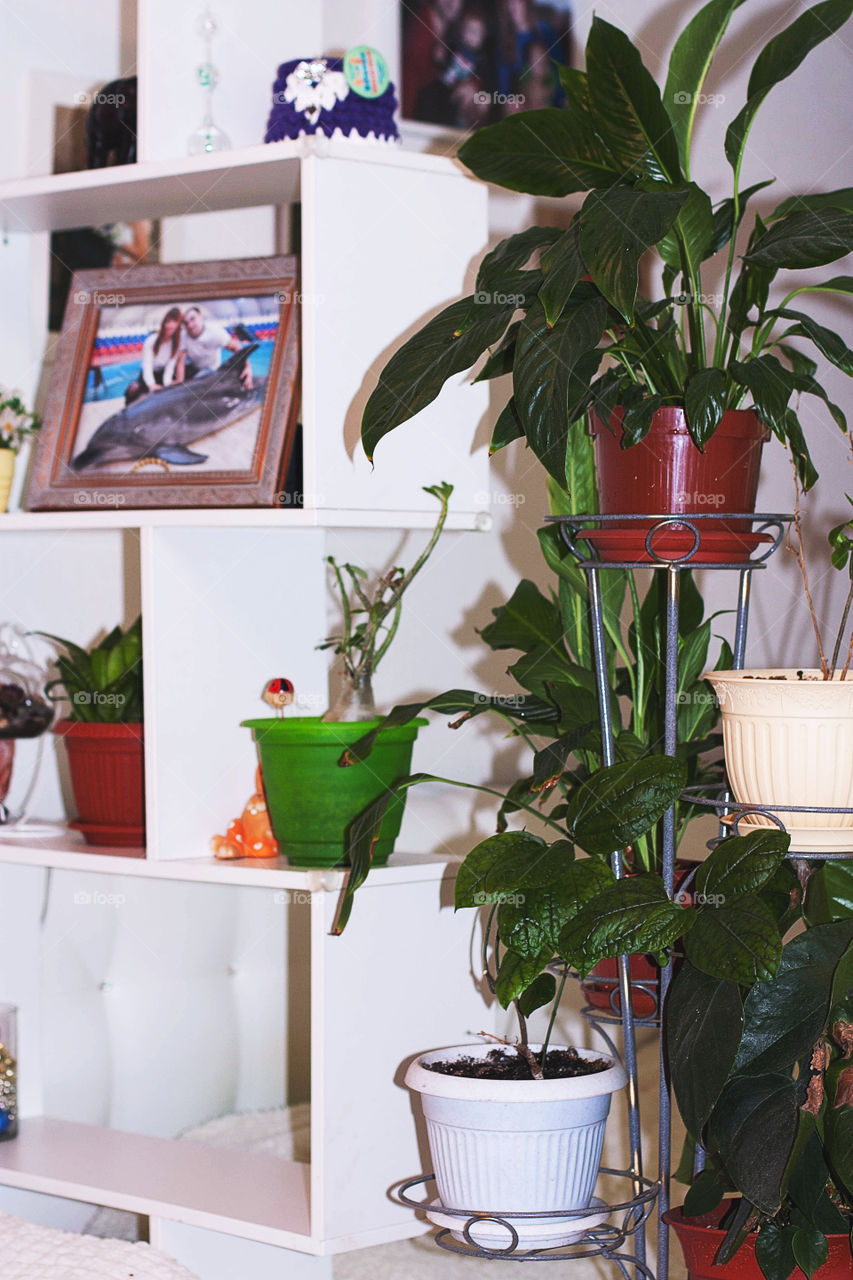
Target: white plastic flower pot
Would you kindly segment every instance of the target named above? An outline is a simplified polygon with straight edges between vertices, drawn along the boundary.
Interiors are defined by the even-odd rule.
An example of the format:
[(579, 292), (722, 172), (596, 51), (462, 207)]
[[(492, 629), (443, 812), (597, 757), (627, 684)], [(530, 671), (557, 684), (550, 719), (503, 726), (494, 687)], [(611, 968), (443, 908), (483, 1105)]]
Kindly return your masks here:
[[(706, 673), (705, 677), (713, 686), (721, 708), (726, 768), (734, 797), (740, 803), (766, 806), (785, 805), (839, 808), (853, 808), (853, 676), (843, 681), (837, 674), (831, 682), (823, 680), (818, 669), (755, 669)], [(853, 813), (842, 814), (785, 812), (782, 808), (777, 813), (791, 835), (791, 852), (840, 852), (853, 850)], [(749, 813), (738, 822), (741, 835), (756, 827), (774, 826), (771, 818)]]
[[(486, 1080), (439, 1074), (423, 1064), (466, 1057), (485, 1058), (495, 1045), (472, 1044), (437, 1050), (421, 1055), (408, 1069), (404, 1083), (420, 1094), (439, 1197), (427, 1216), (438, 1225), (448, 1226), (461, 1241), (467, 1219), (441, 1213), (442, 1209), (470, 1210), (481, 1215), (494, 1214), (512, 1225), (518, 1236), (517, 1249), (552, 1247), (573, 1242), (608, 1216), (599, 1212), (560, 1219), (512, 1217), (512, 1213), (546, 1213), (598, 1207), (591, 1197), (598, 1171), (611, 1095), (628, 1082), (623, 1068), (611, 1055), (578, 1048), (581, 1057), (608, 1061), (609, 1069), (585, 1076), (546, 1080)], [(509, 1249), (514, 1240), (507, 1226), (486, 1217), (469, 1229), (472, 1240), (485, 1248)]]

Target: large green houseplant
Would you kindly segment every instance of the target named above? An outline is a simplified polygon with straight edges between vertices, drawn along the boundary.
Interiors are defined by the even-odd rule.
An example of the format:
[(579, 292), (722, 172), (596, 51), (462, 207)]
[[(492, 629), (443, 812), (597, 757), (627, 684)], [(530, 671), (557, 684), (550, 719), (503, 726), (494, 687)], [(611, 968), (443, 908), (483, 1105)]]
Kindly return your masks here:
[[(506, 239), (483, 260), (473, 294), (449, 306), (406, 342), (383, 369), (363, 415), (363, 443), (370, 458), (383, 436), (430, 404), (446, 381), (490, 354), (479, 378), (512, 373), (513, 393), (496, 426), (492, 450), (522, 437), (560, 485), (566, 486), (566, 436), (588, 409), (598, 417), (599, 465), (613, 462), (613, 441), (634, 447), (654, 430), (654, 450), (629, 449), (629, 483), (613, 495), (603, 484), (602, 511), (703, 510), (725, 478), (750, 473), (749, 484), (716, 510), (750, 511), (757, 479), (755, 426), (744, 413), (732, 430), (749, 432), (741, 453), (728, 452), (731, 434), (723, 415), (753, 405), (760, 424), (791, 446), (805, 488), (817, 478), (796, 404), (801, 392), (823, 399), (836, 423), (845, 430), (845, 417), (815, 378), (817, 365), (788, 339), (804, 340), (844, 373), (853, 374), (853, 355), (841, 339), (795, 305), (798, 295), (812, 291), (851, 294), (851, 278), (819, 275), (813, 284), (794, 283), (779, 303), (769, 296), (778, 272), (823, 267), (853, 250), (853, 196), (849, 189), (790, 197), (762, 216), (757, 214), (739, 260), (737, 235), (752, 199), (768, 182), (741, 187), (751, 127), (768, 92), (794, 72), (809, 52), (841, 27), (853, 11), (853, 0), (821, 0), (766, 43), (752, 67), (745, 104), (728, 128), (724, 151), (733, 176), (732, 194), (715, 205), (694, 175), (690, 158), (693, 129), (709, 66), (740, 0), (710, 0), (693, 17), (675, 42), (664, 89), (657, 86), (632, 41), (618, 28), (595, 16), (587, 44), (585, 70), (561, 69), (567, 106), (519, 113), (471, 135), (458, 154), (474, 175), (512, 190), (556, 197), (588, 192), (567, 230), (536, 226)], [(674, 483), (642, 492), (643, 456), (661, 453), (670, 434), (680, 438)], [(640, 263), (650, 250), (661, 267), (660, 286), (649, 299), (639, 295)], [(696, 472), (704, 454), (710, 471)]]
[(68, 824), (82, 833), (89, 844), (105, 846), (139, 846), (144, 843), (145, 829), (143, 737), (142, 630), (141, 617), (124, 631), (118, 626), (98, 642), (85, 649), (71, 641), (41, 632), (62, 651), (56, 661), (58, 676), (46, 686), (46, 692), (58, 700), (55, 690), (61, 690), (70, 705), (67, 717), (56, 722), (53, 729), (65, 744), (77, 818)]
[[(713, 1257), (721, 1268), (736, 1254), (731, 1275), (749, 1276), (739, 1248), (753, 1255), (766, 1280), (786, 1280), (799, 1267), (809, 1278), (817, 1272), (822, 1280), (843, 1280), (853, 1271), (853, 872), (846, 864), (836, 862), (810, 868), (802, 862), (799, 882), (791, 886), (788, 905), (780, 919), (780, 930), (806, 925), (770, 956), (764, 972), (752, 977), (737, 966), (722, 973), (708, 941), (694, 927), (689, 958), (671, 986), (667, 1008), (667, 1051), (675, 1095), (690, 1137), (704, 1147), (707, 1165), (693, 1182), (683, 1208), (671, 1216), (688, 1256), (709, 1264)], [(757, 901), (774, 910), (783, 904), (776, 887), (772, 895), (759, 886)], [(741, 1198), (721, 1205), (724, 1196), (733, 1193)]]

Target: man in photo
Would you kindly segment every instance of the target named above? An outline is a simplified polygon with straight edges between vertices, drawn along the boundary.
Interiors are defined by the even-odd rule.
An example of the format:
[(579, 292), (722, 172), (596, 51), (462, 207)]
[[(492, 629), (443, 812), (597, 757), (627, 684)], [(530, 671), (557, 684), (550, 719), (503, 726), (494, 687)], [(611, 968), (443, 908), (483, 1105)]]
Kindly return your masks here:
[[(243, 344), (239, 337), (231, 333), (217, 321), (206, 318), (198, 306), (190, 306), (184, 312), (182, 349), (178, 357), (174, 380), (178, 382), (187, 381), (196, 376), (217, 370), (221, 366), (223, 349), (236, 353)], [(251, 370), (247, 362), (240, 376), (245, 390), (251, 390), (253, 385)]]

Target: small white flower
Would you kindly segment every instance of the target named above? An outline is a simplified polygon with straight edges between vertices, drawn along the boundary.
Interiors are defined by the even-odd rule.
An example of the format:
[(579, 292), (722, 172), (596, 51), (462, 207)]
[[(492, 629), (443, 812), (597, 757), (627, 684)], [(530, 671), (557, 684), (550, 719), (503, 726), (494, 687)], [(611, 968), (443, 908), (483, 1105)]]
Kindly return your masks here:
[(284, 97), (286, 101), (293, 102), (296, 111), (304, 114), (312, 125), (316, 123), (321, 110), (332, 111), (337, 102), (348, 96), (349, 88), (342, 72), (330, 71), (325, 60), (320, 59), (310, 62), (304, 61), (287, 77)]

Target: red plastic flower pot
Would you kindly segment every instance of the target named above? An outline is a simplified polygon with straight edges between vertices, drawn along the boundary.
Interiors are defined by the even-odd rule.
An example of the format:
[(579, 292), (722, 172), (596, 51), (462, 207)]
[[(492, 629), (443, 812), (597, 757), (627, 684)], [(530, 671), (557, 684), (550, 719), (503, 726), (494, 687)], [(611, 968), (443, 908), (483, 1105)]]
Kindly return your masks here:
[[(662, 1218), (676, 1232), (688, 1272), (688, 1280), (765, 1280), (755, 1256), (756, 1232), (749, 1233), (741, 1247), (725, 1265), (714, 1265), (714, 1259), (727, 1232), (718, 1225), (731, 1206), (732, 1201), (723, 1201), (714, 1211), (705, 1215), (687, 1218), (680, 1207), (670, 1210)], [(813, 1280), (850, 1280), (853, 1275), (853, 1257), (848, 1233), (827, 1235), (829, 1255), (826, 1263), (814, 1273)], [(806, 1280), (805, 1274), (798, 1266), (789, 1280)]]
[[(594, 438), (601, 514), (719, 515), (729, 512), (741, 514), (754, 512), (762, 447), (769, 434), (753, 410), (728, 410), (703, 451), (698, 450), (689, 433), (683, 408), (665, 406), (657, 410), (645, 439), (626, 449), (621, 447), (623, 408), (614, 409), (609, 427), (594, 413), (590, 415), (590, 432)], [(702, 550), (697, 560), (726, 563), (746, 560), (766, 535), (752, 534), (749, 521), (717, 519), (701, 522)], [(584, 534), (603, 560), (651, 560), (644, 541), (652, 525), (648, 521), (607, 522), (601, 529)], [(655, 535), (652, 544), (656, 553), (675, 560), (690, 553), (696, 539), (686, 527), (671, 526)]]
[(121, 724), (86, 723), (64, 720), (56, 723), (55, 731), (65, 744), (77, 818), (68, 825), (81, 831), (89, 844), (126, 847), (143, 845), (145, 838), (143, 735), (142, 724)]

